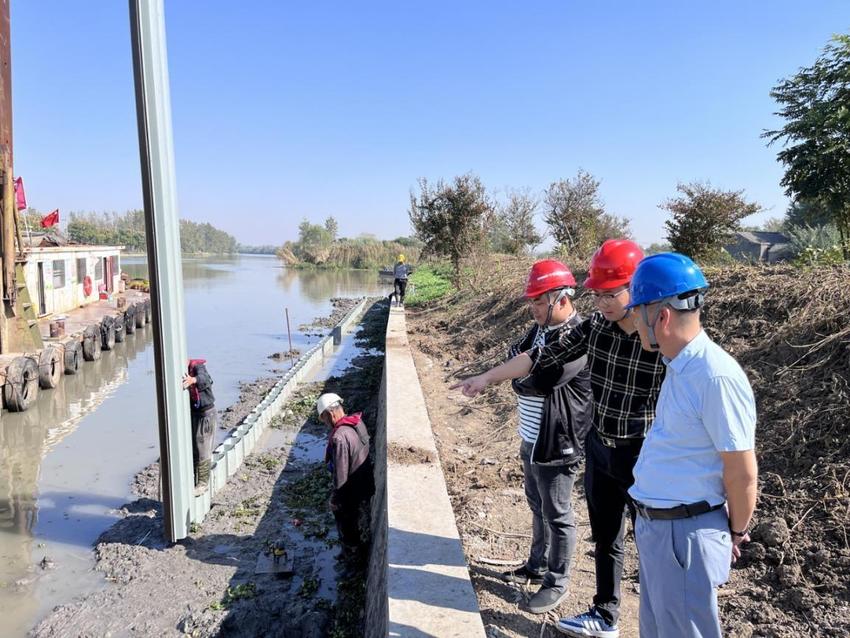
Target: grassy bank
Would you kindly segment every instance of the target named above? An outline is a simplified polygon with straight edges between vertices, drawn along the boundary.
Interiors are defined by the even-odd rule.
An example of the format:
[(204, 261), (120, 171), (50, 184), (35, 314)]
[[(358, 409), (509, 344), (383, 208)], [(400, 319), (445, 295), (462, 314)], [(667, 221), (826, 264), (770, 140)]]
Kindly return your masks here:
[(418, 268), (410, 275), (409, 285), (412, 289), (411, 293), (407, 295), (406, 302), (407, 306), (421, 306), (457, 292), (451, 281), (451, 267), (447, 264), (429, 264)]

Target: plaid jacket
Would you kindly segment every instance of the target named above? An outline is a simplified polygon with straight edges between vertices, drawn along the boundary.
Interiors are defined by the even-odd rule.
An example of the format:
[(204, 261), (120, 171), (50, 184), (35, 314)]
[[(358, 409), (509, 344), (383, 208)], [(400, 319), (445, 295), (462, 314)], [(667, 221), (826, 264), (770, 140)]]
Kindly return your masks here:
[(594, 425), (599, 433), (605, 436), (623, 438), (643, 438), (648, 431), (655, 416), (655, 408), (666, 369), (658, 352), (642, 350), (638, 333), (626, 334), (616, 323), (607, 321), (600, 312), (596, 312), (569, 332), (562, 332), (558, 340), (527, 351), (535, 366), (549, 367), (557, 363), (565, 363), (587, 354), (590, 369), (595, 411)]

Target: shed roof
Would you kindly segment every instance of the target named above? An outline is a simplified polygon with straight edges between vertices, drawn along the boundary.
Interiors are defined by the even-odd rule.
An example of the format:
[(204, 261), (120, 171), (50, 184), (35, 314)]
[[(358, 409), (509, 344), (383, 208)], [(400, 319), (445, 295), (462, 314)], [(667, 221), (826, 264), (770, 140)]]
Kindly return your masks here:
[(739, 231), (736, 235), (752, 243), (759, 244), (767, 243), (768, 244), (782, 244), (789, 243), (790, 239), (781, 232), (763, 231)]

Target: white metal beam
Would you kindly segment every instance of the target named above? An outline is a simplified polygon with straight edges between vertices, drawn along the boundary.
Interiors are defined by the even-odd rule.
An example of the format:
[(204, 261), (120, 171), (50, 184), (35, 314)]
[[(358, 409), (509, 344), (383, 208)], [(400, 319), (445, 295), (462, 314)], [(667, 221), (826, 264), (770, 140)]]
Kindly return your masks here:
[(187, 399), (181, 384), (182, 373), (186, 368), (187, 354), (179, 225), (172, 131), (163, 0), (129, 0), (145, 217), (147, 232), (148, 266), (151, 286), (157, 391), (163, 506), (166, 537), (171, 543), (187, 536), (192, 515), (193, 475), (190, 423)]

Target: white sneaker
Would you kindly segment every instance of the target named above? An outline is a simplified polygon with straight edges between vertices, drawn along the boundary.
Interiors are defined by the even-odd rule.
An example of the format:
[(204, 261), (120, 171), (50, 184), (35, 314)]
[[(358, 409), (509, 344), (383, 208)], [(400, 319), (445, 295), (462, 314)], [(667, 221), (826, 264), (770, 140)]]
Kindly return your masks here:
[(615, 625), (610, 625), (598, 612), (596, 607), (592, 607), (589, 611), (570, 618), (562, 618), (555, 626), (561, 633), (578, 637), (611, 638), (619, 638), (619, 628)]

